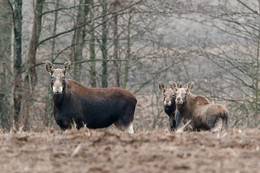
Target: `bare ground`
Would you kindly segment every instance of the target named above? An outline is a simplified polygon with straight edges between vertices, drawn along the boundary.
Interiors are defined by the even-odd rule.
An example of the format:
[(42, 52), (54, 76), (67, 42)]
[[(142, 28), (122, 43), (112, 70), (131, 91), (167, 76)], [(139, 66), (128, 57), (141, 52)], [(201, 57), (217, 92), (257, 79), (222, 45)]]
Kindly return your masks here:
[(33, 132), (0, 133), (0, 172), (50, 172), (125, 172), (161, 172), (254, 172), (260, 172), (260, 152), (259, 148), (260, 142), (260, 130), (255, 129), (239, 130), (236, 129), (224, 131), (218, 133), (208, 132), (186, 132), (179, 134), (165, 130), (149, 131), (138, 131), (133, 135), (113, 129), (97, 130), (99, 131), (83, 129), (79, 131), (71, 130), (64, 132), (57, 130), (48, 130), (39, 133)]

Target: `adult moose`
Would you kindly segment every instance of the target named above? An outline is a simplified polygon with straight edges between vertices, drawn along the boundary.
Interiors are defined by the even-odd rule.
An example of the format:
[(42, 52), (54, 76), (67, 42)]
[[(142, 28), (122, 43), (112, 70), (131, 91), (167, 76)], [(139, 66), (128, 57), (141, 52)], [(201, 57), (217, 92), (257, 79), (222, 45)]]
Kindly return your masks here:
[(227, 124), (229, 113), (227, 109), (224, 105), (216, 104), (211, 103), (209, 100), (202, 96), (198, 96), (191, 93), (190, 91), (193, 87), (194, 83), (190, 81), (187, 88), (176, 87), (176, 85), (171, 85), (172, 89), (176, 89), (176, 109), (178, 112), (178, 114), (176, 114), (176, 128), (178, 128), (180, 121), (184, 118), (190, 120), (191, 120), (192, 128), (194, 130), (204, 130), (219, 131), (225, 128)]
[[(160, 82), (159, 84), (159, 88), (163, 93), (163, 100), (164, 110), (167, 115), (168, 115), (169, 119), (169, 130), (172, 131), (176, 128), (175, 111), (176, 111), (175, 96), (175, 89), (170, 88), (166, 88), (166, 85), (164, 83)], [(174, 82), (170, 81), (170, 85), (176, 84)], [(181, 87), (181, 83), (177, 83), (178, 87)]]
[(53, 94), (54, 108), (54, 116), (56, 121), (60, 128), (64, 130), (70, 128), (73, 123), (75, 122), (78, 129), (82, 127), (85, 123), (87, 127), (92, 129), (108, 127), (114, 123), (117, 128), (121, 130), (128, 130), (129, 133), (134, 133), (133, 127), (132, 123), (134, 118), (135, 107), (137, 102), (136, 98), (129, 92), (121, 88), (88, 88), (82, 85), (74, 80), (65, 79), (65, 74), (70, 70), (71, 62), (65, 62), (63, 68), (58, 68), (54, 69), (52, 63), (46, 61), (46, 69), (52, 77), (51, 86)]

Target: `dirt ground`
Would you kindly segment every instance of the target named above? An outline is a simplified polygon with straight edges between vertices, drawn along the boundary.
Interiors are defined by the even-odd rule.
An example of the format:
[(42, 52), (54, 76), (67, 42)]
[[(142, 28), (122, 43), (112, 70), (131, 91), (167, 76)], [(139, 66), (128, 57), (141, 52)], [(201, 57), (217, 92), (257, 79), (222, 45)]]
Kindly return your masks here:
[(141, 131), (131, 135), (125, 132), (121, 132), (115, 129), (93, 130), (82, 129), (81, 131), (73, 130), (62, 132), (58, 130), (47, 130), (44, 132), (28, 132), (6, 133), (0, 133), (0, 172), (6, 173), (15, 172), (46, 172), (50, 173), (77, 172), (117, 172), (128, 173), (147, 172), (208, 172), (260, 172), (260, 130), (255, 129), (241, 130), (235, 129), (218, 132), (186, 132), (179, 134), (165, 130)]

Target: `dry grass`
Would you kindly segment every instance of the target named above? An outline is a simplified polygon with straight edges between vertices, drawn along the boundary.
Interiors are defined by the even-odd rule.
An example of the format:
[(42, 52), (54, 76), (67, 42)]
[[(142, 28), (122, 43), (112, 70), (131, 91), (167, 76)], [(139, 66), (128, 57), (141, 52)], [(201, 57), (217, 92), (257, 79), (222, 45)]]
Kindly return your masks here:
[(64, 131), (49, 129), (43, 132), (26, 132), (20, 131), (9, 133), (0, 132), (0, 158), (1, 172), (171, 172), (175, 171), (180, 172), (257, 172), (260, 168), (259, 162), (260, 154), (259, 148), (260, 140), (260, 131), (255, 129), (249, 129), (245, 130), (233, 129), (217, 133), (209, 132), (186, 132), (179, 134), (165, 130), (139, 131), (132, 135), (117, 130), (113, 128), (97, 130), (90, 130), (82, 127), (79, 131), (75, 129)]

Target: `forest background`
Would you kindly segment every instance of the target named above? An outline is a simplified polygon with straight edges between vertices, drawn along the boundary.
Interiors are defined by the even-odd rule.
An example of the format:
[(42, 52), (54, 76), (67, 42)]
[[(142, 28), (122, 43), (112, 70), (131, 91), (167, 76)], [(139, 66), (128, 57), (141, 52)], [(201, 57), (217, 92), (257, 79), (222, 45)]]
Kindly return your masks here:
[(260, 0), (200, 0), (196, 1), (188, 0), (63, 0), (0, 0), (0, 126), (2, 130), (18, 129), (39, 131), (49, 128), (57, 128), (53, 115), (53, 104), (50, 89), (50, 77), (45, 68), (45, 61), (51, 61), (57, 67), (62, 67), (63, 63), (68, 60), (72, 61), (72, 68), (67, 77), (78, 81), (85, 86), (94, 87), (122, 87), (134, 93), (138, 100), (134, 123), (135, 129), (145, 130), (167, 128), (167, 115), (163, 112), (162, 95), (157, 85), (161, 81), (168, 85), (168, 81), (182, 82), (184, 85), (190, 81), (196, 82), (192, 93), (204, 95), (213, 102), (226, 104), (230, 112), (229, 127), (246, 128), (254, 128), (259, 127), (259, 99), (260, 61), (259, 57), (260, 43)]

